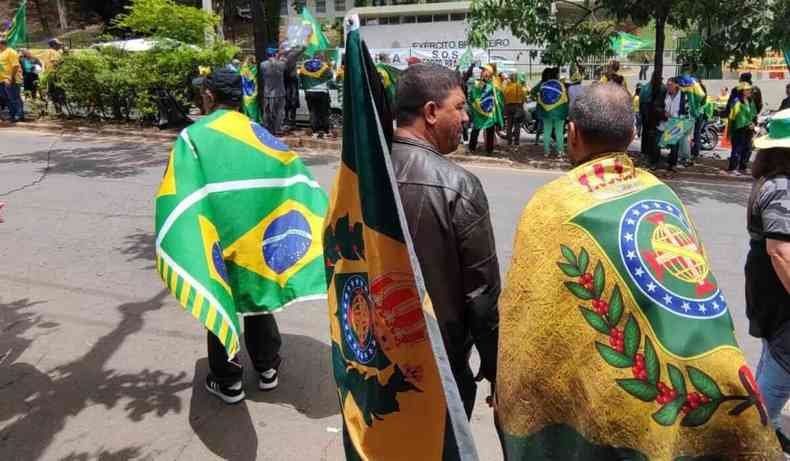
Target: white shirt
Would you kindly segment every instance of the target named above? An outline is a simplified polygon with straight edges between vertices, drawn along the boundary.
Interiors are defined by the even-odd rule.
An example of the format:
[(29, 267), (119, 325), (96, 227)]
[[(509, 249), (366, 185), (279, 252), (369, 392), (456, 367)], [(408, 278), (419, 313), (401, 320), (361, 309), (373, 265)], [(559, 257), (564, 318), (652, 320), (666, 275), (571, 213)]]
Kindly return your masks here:
[[(678, 117), (680, 115), (681, 103), (682, 95), (680, 90), (678, 90), (673, 97), (668, 91), (665, 100), (665, 106), (666, 110), (669, 114), (670, 118), (674, 117)], [(659, 125), (658, 129), (661, 131), (664, 131), (667, 121), (662, 121)]]

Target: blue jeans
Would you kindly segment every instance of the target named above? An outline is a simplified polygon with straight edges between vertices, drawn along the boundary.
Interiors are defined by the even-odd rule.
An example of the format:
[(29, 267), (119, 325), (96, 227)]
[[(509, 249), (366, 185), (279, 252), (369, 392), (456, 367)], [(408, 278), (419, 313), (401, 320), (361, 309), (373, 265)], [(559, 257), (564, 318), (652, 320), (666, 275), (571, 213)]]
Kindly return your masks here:
[(781, 430), (781, 414), (784, 406), (790, 398), (790, 375), (772, 356), (768, 347), (768, 342), (764, 338), (762, 341), (763, 345), (761, 357), (756, 370), (756, 380), (765, 402), (768, 415), (775, 429)]
[(0, 83), (0, 94), (7, 102), (9, 109), (9, 115), (12, 120), (18, 120), (23, 118), (23, 104), (21, 98), (21, 94), (19, 85), (14, 84), (7, 86), (4, 84)]

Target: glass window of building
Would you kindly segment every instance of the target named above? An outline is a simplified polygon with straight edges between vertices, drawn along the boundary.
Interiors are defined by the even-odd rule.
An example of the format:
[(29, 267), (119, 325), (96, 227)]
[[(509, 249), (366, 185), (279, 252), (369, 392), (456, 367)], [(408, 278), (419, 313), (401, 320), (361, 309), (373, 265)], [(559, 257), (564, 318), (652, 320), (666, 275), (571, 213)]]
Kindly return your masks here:
[(416, 23), (416, 17), (414, 16), (403, 16), (401, 22), (405, 24), (414, 23)]
[(340, 12), (345, 11), (346, 9), (346, 0), (334, 0), (334, 7), (335, 11)]
[(436, 22), (445, 22), (449, 20), (449, 18), (447, 14), (439, 14), (433, 16), (433, 21)]
[(323, 14), (327, 13), (326, 12), (326, 0), (317, 0), (315, 1), (316, 9), (316, 13)]
[(466, 14), (464, 13), (452, 13), (450, 16), (450, 20), (453, 21), (465, 21), (466, 19)]
[(286, 0), (280, 0), (280, 15), (283, 16), (287, 16), (288, 14), (288, 1)]
[(429, 15), (419, 15), (421, 16), (417, 16), (417, 22), (420, 23), (429, 23), (433, 21), (433, 16)]

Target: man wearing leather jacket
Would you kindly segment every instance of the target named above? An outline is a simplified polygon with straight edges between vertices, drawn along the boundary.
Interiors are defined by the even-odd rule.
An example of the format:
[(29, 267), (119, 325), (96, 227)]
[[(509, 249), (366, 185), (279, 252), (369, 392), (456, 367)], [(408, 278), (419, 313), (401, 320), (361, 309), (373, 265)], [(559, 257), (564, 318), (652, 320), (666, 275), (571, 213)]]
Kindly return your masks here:
[(438, 65), (416, 64), (408, 68), (400, 78), (397, 90), (397, 128), (392, 147), (392, 161), (406, 217), (429, 295), (432, 300), (451, 367), (468, 416), (472, 414), (477, 386), (469, 362), (472, 345), (476, 347), (481, 359), (480, 376), (495, 383), (499, 318), (497, 303), (501, 288), (499, 269), (487, 198), (477, 176), (443, 157), (457, 149), (461, 139), (463, 124), (468, 121), (462, 84), (456, 72)]

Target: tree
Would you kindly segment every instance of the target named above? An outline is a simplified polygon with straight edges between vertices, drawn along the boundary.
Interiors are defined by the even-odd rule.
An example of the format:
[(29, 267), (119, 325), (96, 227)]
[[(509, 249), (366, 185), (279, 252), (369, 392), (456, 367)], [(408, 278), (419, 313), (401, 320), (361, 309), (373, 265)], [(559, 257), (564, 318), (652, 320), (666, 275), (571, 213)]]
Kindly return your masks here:
[(35, 5), (38, 16), (41, 23), (43, 32), (48, 36), (50, 35), (50, 29), (47, 17), (42, 11), (42, 0), (36, 0)]
[(111, 23), (116, 27), (129, 30), (144, 36), (173, 39), (192, 44), (205, 45), (206, 39), (206, 30), (215, 27), (220, 20), (216, 15), (191, 6), (180, 5), (172, 0), (132, 0), (131, 5), (125, 7), (126, 12), (117, 16)]
[(58, 15), (60, 26), (61, 31), (66, 31), (68, 28), (68, 19), (66, 7), (65, 0), (56, 0), (56, 4), (58, 12)]
[(787, 0), (682, 0), (475, 0), (470, 13), (470, 41), (478, 44), (485, 43), (486, 36), (499, 28), (510, 29), (515, 36), (525, 42), (540, 44), (546, 47), (544, 62), (548, 64), (566, 64), (591, 56), (609, 53), (610, 38), (617, 32), (617, 26), (629, 22), (642, 27), (654, 21), (656, 34), (654, 63), (656, 72), (662, 75), (666, 26), (682, 30), (701, 30), (701, 46), (686, 57), (700, 64), (737, 63), (748, 57), (762, 56), (770, 46), (769, 34), (772, 24), (784, 26), (783, 34), (787, 36), (786, 24), (766, 14), (769, 4), (780, 15), (790, 10)]

